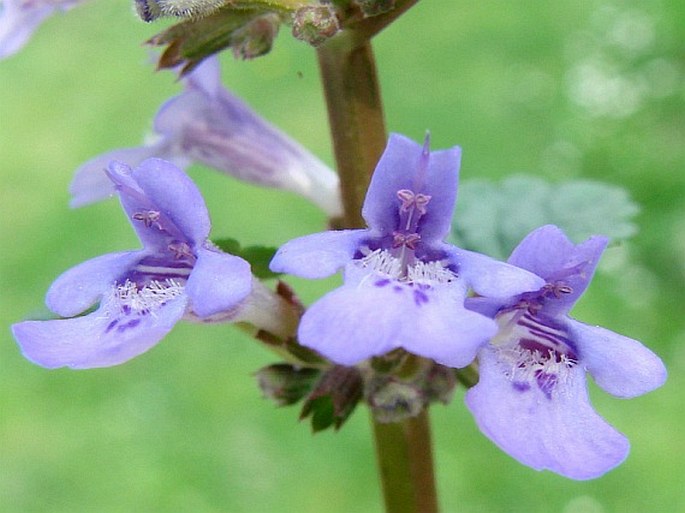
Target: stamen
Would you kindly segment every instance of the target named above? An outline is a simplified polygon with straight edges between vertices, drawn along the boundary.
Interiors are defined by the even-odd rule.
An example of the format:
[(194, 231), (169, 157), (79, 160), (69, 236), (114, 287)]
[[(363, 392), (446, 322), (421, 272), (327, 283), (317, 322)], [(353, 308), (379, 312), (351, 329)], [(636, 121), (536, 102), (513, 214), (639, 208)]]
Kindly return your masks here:
[(546, 298), (552, 298), (559, 299), (564, 295), (569, 294), (573, 292), (573, 288), (566, 283), (562, 281), (555, 281), (557, 282), (548, 283), (544, 286), (542, 292), (542, 296)]
[(397, 196), (401, 203), (400, 210), (402, 212), (407, 212), (412, 206), (414, 202), (414, 192), (408, 189), (402, 189), (397, 191)]
[(408, 234), (404, 234), (397, 231), (393, 233), (393, 240), (392, 247), (396, 248), (404, 246), (412, 250), (415, 250), (417, 245), (421, 240), (421, 236), (416, 233)]
[(167, 246), (168, 250), (174, 254), (175, 259), (189, 258), (194, 258), (194, 256), (190, 246), (184, 242), (174, 242)]
[(426, 207), (432, 197), (432, 196), (421, 193), (415, 194), (412, 190), (406, 189), (402, 189), (396, 192), (401, 204), (400, 209), (401, 212), (408, 212), (411, 208), (415, 208), (421, 215), (425, 215), (427, 211)]
[(397, 197), (400, 201), (398, 229), (394, 235), (393, 248), (401, 247), (405, 246), (414, 251), (421, 239), (418, 230), (419, 219), (427, 213), (427, 205), (432, 197), (421, 193), (416, 193), (409, 189), (402, 189), (397, 191)]
[(162, 214), (158, 211), (152, 210), (142, 210), (132, 215), (132, 219), (143, 222), (146, 228), (150, 228), (155, 225), (159, 230), (163, 230), (159, 220)]

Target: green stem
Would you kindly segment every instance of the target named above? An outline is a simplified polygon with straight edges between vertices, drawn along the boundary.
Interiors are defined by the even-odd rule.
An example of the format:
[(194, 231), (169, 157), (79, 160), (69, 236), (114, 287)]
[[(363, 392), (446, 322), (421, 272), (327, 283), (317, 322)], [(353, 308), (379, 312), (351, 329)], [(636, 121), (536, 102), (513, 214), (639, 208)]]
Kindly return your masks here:
[(373, 424), (376, 446), (376, 452), (386, 511), (388, 513), (437, 513), (438, 506), (433, 469), (432, 449), (428, 413), (425, 409), (420, 415), (401, 422), (383, 424), (374, 420)]

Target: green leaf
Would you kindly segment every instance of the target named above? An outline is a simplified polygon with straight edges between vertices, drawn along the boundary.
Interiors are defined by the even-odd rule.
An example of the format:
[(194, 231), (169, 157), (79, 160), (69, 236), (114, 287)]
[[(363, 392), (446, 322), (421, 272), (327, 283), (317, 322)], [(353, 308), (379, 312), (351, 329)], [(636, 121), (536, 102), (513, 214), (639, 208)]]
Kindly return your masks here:
[(241, 257), (250, 263), (253, 273), (257, 278), (264, 279), (279, 277), (280, 273), (274, 273), (269, 268), (269, 264), (277, 250), (277, 248), (262, 246), (252, 246), (242, 247), (237, 240), (230, 238), (213, 240), (213, 243), (223, 251)]
[(640, 209), (623, 188), (605, 183), (587, 180), (575, 180), (556, 184), (533, 176), (517, 175), (496, 183), (484, 180), (465, 181), (461, 184), (450, 241), (463, 248), (483, 253), (499, 259), (506, 259), (519, 242), (531, 231), (545, 224), (557, 224), (574, 242), (580, 242), (592, 235), (604, 235), (616, 240), (626, 239), (636, 234), (637, 228), (631, 221)]

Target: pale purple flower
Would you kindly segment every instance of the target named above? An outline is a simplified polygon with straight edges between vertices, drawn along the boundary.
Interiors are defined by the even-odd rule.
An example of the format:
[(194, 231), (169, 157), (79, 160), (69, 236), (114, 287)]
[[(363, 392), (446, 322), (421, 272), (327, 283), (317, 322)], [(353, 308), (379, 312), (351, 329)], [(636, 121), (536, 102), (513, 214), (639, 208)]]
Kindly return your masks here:
[(344, 285), (315, 302), (303, 315), (298, 334), (300, 343), (316, 350), (336, 363), (350, 365), (398, 348), (432, 359), (449, 366), (463, 367), (471, 362), (480, 346), (497, 331), (493, 320), (465, 309), (463, 305), (469, 286), (484, 296), (504, 297), (540, 287), (544, 282), (532, 274), (473, 252), (462, 250), (442, 241), (450, 229), (456, 194), (461, 150), (457, 147), (442, 151), (429, 152), (428, 141), (422, 146), (402, 136), (393, 134), (373, 176), (362, 211), (369, 229), (322, 232), (292, 240), (279, 249), (271, 264), (272, 270), (313, 279), (328, 276), (344, 267)]
[(0, 60), (8, 57), (19, 51), (28, 41), (33, 33), (42, 22), (57, 11), (65, 11), (77, 5), (82, 0), (0, 0)]
[(208, 212), (199, 191), (189, 178), (172, 164), (159, 159), (147, 159), (135, 170), (114, 161), (106, 171), (119, 193), (122, 206), (143, 244), (143, 250), (107, 254), (87, 261), (65, 272), (51, 285), (46, 298), (47, 307), (65, 319), (20, 322), (11, 328), (27, 359), (45, 367), (93, 368), (120, 364), (150, 349), (184, 316), (208, 320), (232, 315), (252, 291), (252, 277), (249, 264), (241, 258), (219, 251), (207, 239), (210, 229)]
[(660, 386), (666, 380), (666, 371), (660, 359), (639, 342), (600, 327), (586, 325), (568, 316), (569, 311), (587, 287), (607, 242), (605, 237), (595, 236), (576, 246), (570, 242), (559, 228), (549, 225), (535, 230), (522, 241), (509, 258), (508, 263), (535, 273), (545, 279), (546, 284), (536, 292), (521, 294), (506, 301), (477, 298), (467, 301), (468, 307), (493, 317), (499, 326), (498, 334), (479, 352), (480, 382), (466, 394), (466, 401), (482, 432), (506, 452), (523, 463), (538, 470), (548, 469), (572, 479), (588, 479), (598, 477), (622, 462), (629, 452), (629, 441), (599, 416), (589, 403), (585, 375), (588, 371), (599, 386), (611, 394), (625, 398), (641, 395)]
[(299, 144), (260, 117), (243, 102), (225, 89), (221, 83), (218, 60), (214, 57), (207, 59), (184, 79), (185, 91), (164, 104), (156, 116), (154, 123), (155, 136), (151, 142), (139, 147), (115, 150), (92, 159), (79, 168), (70, 187), (72, 198), (71, 205), (77, 207), (100, 200), (113, 193), (113, 189), (103, 170), (111, 160), (118, 160), (134, 166), (146, 158), (153, 157), (164, 158), (183, 168), (194, 162), (211, 167), (242, 180), (263, 186), (284, 189), (305, 196), (332, 217), (341, 214), (338, 177), (334, 172)]

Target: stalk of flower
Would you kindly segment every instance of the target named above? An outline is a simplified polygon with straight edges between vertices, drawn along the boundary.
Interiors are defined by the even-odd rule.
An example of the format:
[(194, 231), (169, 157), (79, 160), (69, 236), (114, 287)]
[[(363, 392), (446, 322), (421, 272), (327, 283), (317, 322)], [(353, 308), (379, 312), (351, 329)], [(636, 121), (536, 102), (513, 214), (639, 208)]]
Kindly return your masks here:
[(56, 12), (61, 11), (67, 11), (78, 4), (83, 0), (2, 0), (0, 7), (0, 59), (6, 58), (18, 52), (29, 40), (35, 31), (42, 22)]
[(398, 348), (452, 367), (464, 367), (473, 360), (478, 350), (498, 329), (493, 320), (464, 308), (464, 300), (470, 288), (482, 295), (500, 297), (538, 289), (544, 282), (532, 273), (450, 245), (442, 241), (450, 229), (456, 194), (460, 155), (459, 147), (430, 153), (428, 136), (423, 146), (393, 133), (372, 178), (362, 212), (369, 229), (330, 231), (293, 239), (280, 248), (271, 263), (272, 270), (312, 279), (328, 276), (344, 267), (344, 284), (314, 303), (304, 314), (298, 332), (299, 343), (318, 351), (337, 364), (353, 365), (373, 356), (380, 356)]
[(12, 331), (24, 354), (29, 360), (46, 367), (92, 368), (120, 364), (146, 351), (159, 342), (180, 319), (208, 322), (249, 322), (283, 339), (293, 336), (298, 316), (298, 311), (253, 278), (249, 263), (241, 258), (219, 251), (208, 239), (211, 222), (200, 192), (189, 178), (171, 163), (158, 159), (147, 159), (136, 170), (114, 161), (106, 171), (119, 193), (122, 206), (143, 244), (143, 250), (107, 254), (87, 261), (65, 272), (51, 285), (46, 298), (47, 307), (64, 318), (44, 321), (25, 321), (13, 325)]
[(556, 226), (548, 225), (535, 230), (525, 238), (513, 252), (507, 262), (540, 275), (547, 282), (539, 290), (514, 296), (504, 301), (479, 298), (469, 299), (466, 306), (494, 318), (499, 327), (497, 334), (479, 353), (480, 381), (466, 394), (466, 401), (482, 432), (506, 452), (523, 463), (538, 470), (548, 469), (572, 479), (588, 479), (598, 477), (622, 462), (629, 452), (629, 441), (599, 416), (590, 405), (584, 376), (588, 371), (600, 387), (611, 394), (625, 398), (641, 395), (663, 385), (667, 372), (659, 358), (639, 342), (600, 327), (586, 325), (568, 316), (569, 311), (588, 286), (607, 241), (605, 237), (595, 236), (576, 246)]
[(133, 166), (150, 157), (164, 158), (183, 168), (194, 162), (201, 163), (242, 180), (262, 186), (283, 189), (302, 195), (317, 205), (332, 218), (341, 215), (338, 177), (333, 171), (308, 151), (282, 132), (262, 119), (243, 102), (226, 90), (221, 84), (218, 60), (210, 57), (184, 79), (185, 91), (164, 104), (156, 116), (154, 124), (155, 137), (148, 143), (140, 147), (115, 150), (94, 158), (79, 168), (70, 187), (72, 198), (71, 205), (77, 207), (103, 199), (113, 193), (113, 187), (103, 171), (110, 160), (119, 160)]

